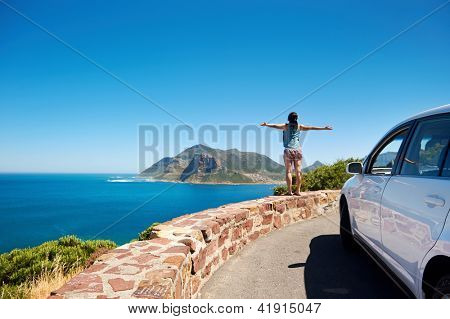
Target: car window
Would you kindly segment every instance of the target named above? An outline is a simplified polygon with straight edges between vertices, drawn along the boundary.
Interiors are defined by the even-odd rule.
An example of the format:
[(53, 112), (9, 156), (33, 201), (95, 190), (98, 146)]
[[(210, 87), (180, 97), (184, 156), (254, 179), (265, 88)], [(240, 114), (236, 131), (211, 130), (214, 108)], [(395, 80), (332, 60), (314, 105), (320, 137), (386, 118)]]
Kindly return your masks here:
[(385, 175), (390, 175), (395, 163), (396, 158), (401, 146), (407, 135), (409, 129), (405, 129), (393, 137), (378, 151), (376, 156), (372, 159), (372, 166), (370, 170), (370, 174)]
[(434, 120), (429, 120), (419, 123), (408, 148), (402, 164), (401, 175), (426, 176), (438, 176), (440, 172), (440, 169), (444, 162), (450, 137), (450, 119), (436, 119)]

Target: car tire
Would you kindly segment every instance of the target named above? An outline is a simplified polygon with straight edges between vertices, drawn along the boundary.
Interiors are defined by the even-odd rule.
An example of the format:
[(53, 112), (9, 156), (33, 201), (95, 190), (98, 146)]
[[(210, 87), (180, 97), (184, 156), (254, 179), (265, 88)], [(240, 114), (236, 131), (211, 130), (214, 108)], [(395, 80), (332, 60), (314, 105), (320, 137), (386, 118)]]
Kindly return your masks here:
[(433, 290), (431, 298), (434, 299), (450, 299), (450, 274), (448, 274), (441, 277), (433, 288)]
[(340, 236), (343, 247), (347, 250), (353, 250), (355, 247), (355, 243), (351, 229), (351, 226), (349, 213), (347, 204), (345, 200), (342, 200), (340, 206)]

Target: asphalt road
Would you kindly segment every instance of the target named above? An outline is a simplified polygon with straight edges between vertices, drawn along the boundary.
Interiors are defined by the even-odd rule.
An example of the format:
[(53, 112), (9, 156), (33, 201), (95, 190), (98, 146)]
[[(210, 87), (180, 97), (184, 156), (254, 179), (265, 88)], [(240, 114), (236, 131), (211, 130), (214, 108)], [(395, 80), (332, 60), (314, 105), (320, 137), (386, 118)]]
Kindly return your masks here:
[(258, 239), (233, 257), (217, 271), (201, 290), (201, 298), (279, 298), (283, 299), (290, 298), (407, 298), (362, 250), (348, 252), (343, 249), (340, 243), (337, 212), (328, 215), (291, 225), (279, 231), (272, 232), (265, 237)]

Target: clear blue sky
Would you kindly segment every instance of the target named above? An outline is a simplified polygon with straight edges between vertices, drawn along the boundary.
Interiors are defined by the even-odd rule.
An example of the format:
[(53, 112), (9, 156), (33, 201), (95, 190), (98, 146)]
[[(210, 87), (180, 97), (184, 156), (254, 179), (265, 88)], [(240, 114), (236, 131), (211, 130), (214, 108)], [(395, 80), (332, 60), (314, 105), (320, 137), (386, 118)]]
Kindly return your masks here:
[[(446, 0), (400, 1), (212, 1), (5, 1), (162, 105), (185, 122), (195, 127), (204, 124), (250, 124), (268, 120), (299, 98), (438, 6)], [(0, 172), (136, 172), (138, 167), (137, 146), (137, 128), (139, 124), (178, 124), (175, 120), (124, 86), (0, 3)], [(349, 156), (364, 156), (385, 131), (406, 117), (428, 108), (450, 103), (450, 4), (293, 109), (298, 112), (302, 123), (316, 125), (332, 124), (334, 132), (314, 132), (309, 135), (303, 148), (309, 163), (317, 159), (326, 162)], [(276, 120), (283, 123), (288, 112)]]

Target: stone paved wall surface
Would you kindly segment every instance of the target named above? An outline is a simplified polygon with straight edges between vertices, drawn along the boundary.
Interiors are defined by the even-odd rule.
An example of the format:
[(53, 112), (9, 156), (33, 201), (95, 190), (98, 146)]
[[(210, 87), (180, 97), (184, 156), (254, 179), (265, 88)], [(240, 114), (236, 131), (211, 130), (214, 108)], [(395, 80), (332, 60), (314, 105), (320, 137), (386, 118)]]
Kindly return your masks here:
[(201, 287), (220, 266), (247, 244), (270, 232), (301, 220), (318, 216), (336, 208), (340, 191), (318, 191), (304, 193), (300, 196), (271, 196), (260, 199), (226, 205), (220, 207), (178, 217), (154, 228), (154, 239), (134, 242), (121, 246), (98, 258), (94, 264), (73, 278), (62, 287), (51, 294), (50, 298), (196, 298)]

